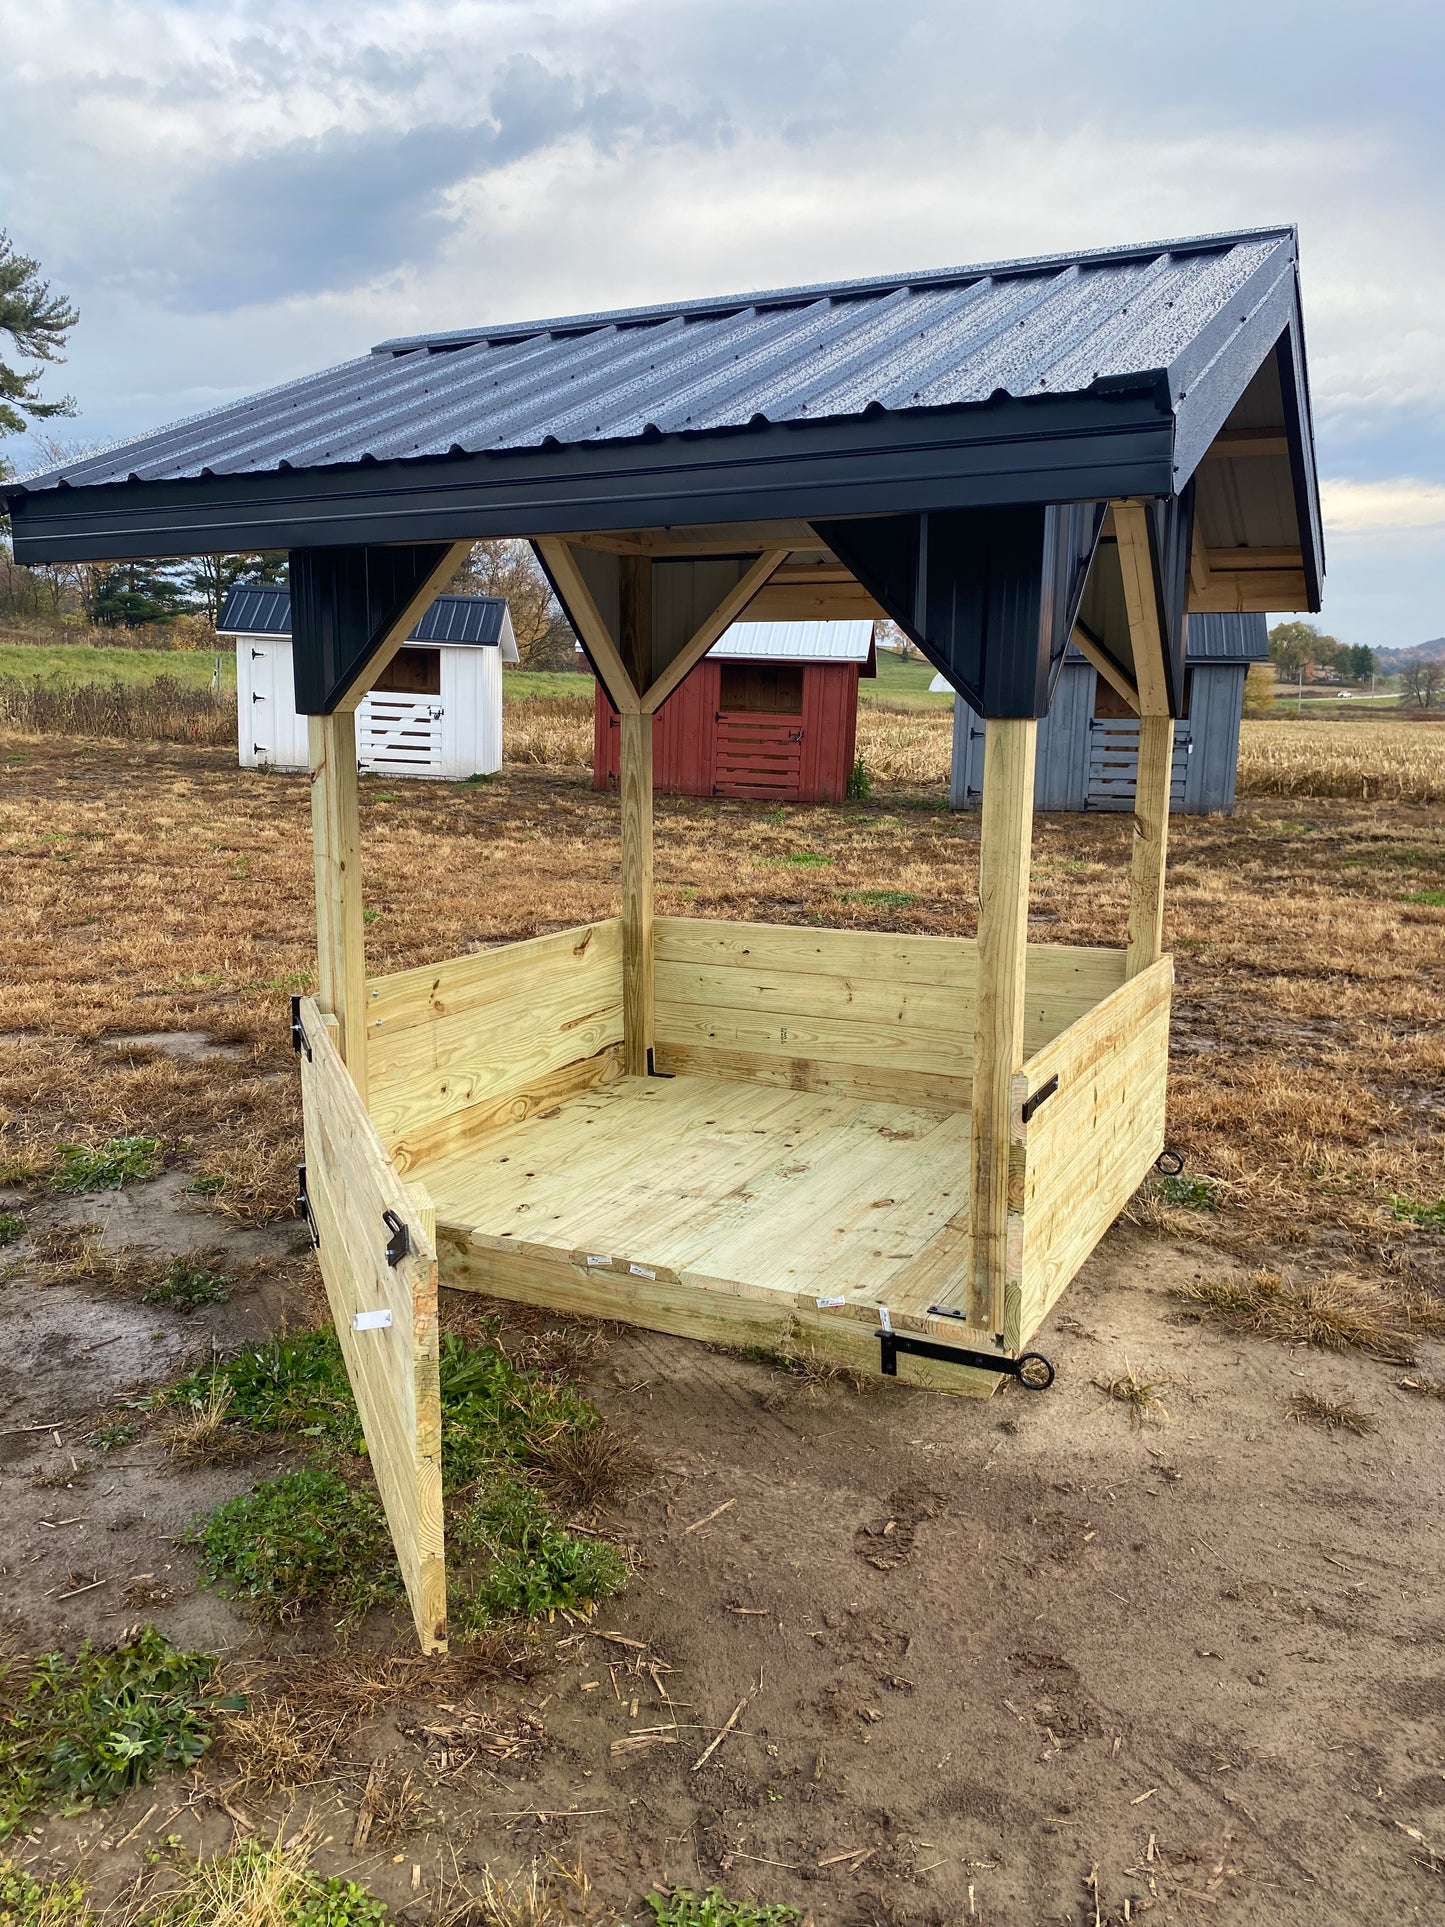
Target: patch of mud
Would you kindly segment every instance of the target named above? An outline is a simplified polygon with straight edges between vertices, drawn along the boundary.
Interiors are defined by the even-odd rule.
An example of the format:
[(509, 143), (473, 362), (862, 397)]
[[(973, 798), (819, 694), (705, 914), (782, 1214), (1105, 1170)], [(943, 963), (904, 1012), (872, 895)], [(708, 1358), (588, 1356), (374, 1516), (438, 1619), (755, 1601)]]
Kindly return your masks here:
[(170, 1031), (140, 1032), (110, 1036), (102, 1040), (106, 1048), (131, 1052), (154, 1052), (181, 1062), (190, 1062), (217, 1058), (233, 1061), (244, 1061), (251, 1055), (244, 1046), (219, 1042), (203, 1030), (174, 1030)]

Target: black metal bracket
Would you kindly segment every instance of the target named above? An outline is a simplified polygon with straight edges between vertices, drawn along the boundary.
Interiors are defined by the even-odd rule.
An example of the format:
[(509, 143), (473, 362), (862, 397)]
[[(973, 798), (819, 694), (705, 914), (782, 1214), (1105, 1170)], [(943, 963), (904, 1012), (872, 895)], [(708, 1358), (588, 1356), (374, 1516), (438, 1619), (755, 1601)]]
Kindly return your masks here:
[(1167, 1149), (1160, 1153), (1155, 1162), (1155, 1168), (1167, 1176), (1177, 1176), (1183, 1172), (1185, 1164), (1182, 1154), (1175, 1150)]
[(1042, 1104), (1059, 1089), (1060, 1078), (1056, 1074), (1025, 1100), (1021, 1108), (1022, 1121), (1026, 1124)]
[(307, 1183), (307, 1165), (303, 1162), (297, 1165), (298, 1189), (296, 1201), (296, 1215), (304, 1220), (308, 1229), (313, 1249), (319, 1248), (319, 1233), (309, 1198)]
[(958, 1366), (985, 1370), (1013, 1377), (1027, 1390), (1042, 1391), (1052, 1384), (1055, 1374), (1053, 1364), (1040, 1354), (1031, 1351), (1015, 1358), (947, 1345), (890, 1331), (880, 1331), (881, 1369), (884, 1375), (897, 1377), (897, 1357), (900, 1352)]
[(388, 1209), (382, 1212), (383, 1222), (391, 1234), (385, 1253), (388, 1265), (394, 1268), (411, 1252), (411, 1236), (409, 1227), (404, 1219), (395, 1211)]
[(312, 1061), (312, 1051), (301, 1020), (300, 1011), (301, 996), (294, 994), (291, 998), (291, 1038), (293, 1049), (297, 1054), (304, 1054), (308, 1061)]

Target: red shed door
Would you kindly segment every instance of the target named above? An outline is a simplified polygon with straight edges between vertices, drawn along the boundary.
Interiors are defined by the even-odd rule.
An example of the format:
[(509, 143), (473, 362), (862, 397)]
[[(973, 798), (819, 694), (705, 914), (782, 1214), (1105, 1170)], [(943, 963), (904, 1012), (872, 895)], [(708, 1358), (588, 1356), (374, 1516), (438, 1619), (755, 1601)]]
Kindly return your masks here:
[(716, 728), (715, 795), (784, 800), (797, 798), (801, 780), (803, 732), (801, 717), (742, 713), (719, 713)]

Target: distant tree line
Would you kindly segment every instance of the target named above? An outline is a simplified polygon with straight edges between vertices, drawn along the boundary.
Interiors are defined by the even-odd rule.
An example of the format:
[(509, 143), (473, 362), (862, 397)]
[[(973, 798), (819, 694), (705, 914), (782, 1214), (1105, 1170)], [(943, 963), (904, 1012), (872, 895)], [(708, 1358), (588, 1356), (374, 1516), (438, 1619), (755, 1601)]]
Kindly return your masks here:
[(1368, 682), (1375, 671), (1375, 657), (1372, 649), (1364, 645), (1349, 645), (1322, 631), (1314, 623), (1296, 620), (1277, 624), (1269, 632), (1269, 653), (1276, 670), (1283, 680), (1309, 679), (1312, 673), (1331, 668), (1342, 682), (1357, 684)]

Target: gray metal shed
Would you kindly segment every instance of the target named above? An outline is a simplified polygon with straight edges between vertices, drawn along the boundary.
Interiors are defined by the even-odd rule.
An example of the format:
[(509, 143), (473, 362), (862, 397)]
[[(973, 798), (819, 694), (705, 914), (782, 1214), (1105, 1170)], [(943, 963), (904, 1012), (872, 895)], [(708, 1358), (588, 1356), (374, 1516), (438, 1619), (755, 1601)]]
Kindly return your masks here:
[[(1188, 618), (1183, 714), (1174, 727), (1172, 813), (1206, 814), (1232, 811), (1245, 681), (1250, 664), (1268, 661), (1267, 618), (1262, 614), (1193, 614)], [(1071, 645), (1065, 651), (1048, 715), (1039, 722), (1035, 786), (1035, 809), (1054, 811), (1134, 810), (1140, 725), (1093, 665)], [(978, 808), (982, 794), (985, 722), (961, 696), (956, 696), (950, 800), (954, 809)]]

